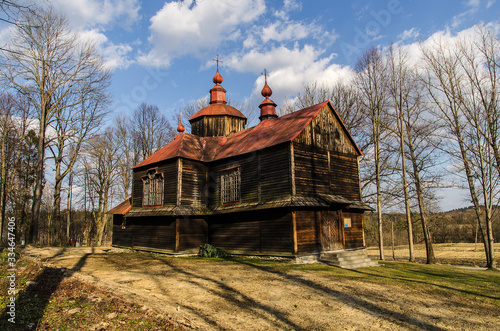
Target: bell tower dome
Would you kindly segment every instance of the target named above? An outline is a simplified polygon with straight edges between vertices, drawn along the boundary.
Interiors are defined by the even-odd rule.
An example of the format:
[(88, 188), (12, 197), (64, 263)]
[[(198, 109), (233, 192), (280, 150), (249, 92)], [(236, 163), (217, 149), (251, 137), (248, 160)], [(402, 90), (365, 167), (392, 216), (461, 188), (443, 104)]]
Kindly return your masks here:
[(191, 124), (191, 133), (200, 137), (221, 136), (229, 136), (244, 129), (247, 119), (239, 110), (231, 106), (227, 105), (226, 96), (226, 91), (220, 84), (222, 83), (223, 79), (219, 72), (218, 63), (219, 65), (219, 60), (217, 57), (217, 71), (213, 78), (214, 85), (210, 91), (210, 103), (208, 107), (203, 108), (194, 114), (189, 120)]

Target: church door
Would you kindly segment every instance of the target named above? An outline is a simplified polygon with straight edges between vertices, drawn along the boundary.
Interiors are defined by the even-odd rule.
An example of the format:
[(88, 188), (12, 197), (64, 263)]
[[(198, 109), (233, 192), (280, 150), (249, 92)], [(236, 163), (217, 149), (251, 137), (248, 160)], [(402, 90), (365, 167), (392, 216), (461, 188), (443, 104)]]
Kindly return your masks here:
[(343, 249), (342, 240), (342, 229), (343, 229), (340, 225), (340, 218), (337, 211), (323, 211), (321, 219), (321, 239), (323, 251), (332, 251), (336, 250)]

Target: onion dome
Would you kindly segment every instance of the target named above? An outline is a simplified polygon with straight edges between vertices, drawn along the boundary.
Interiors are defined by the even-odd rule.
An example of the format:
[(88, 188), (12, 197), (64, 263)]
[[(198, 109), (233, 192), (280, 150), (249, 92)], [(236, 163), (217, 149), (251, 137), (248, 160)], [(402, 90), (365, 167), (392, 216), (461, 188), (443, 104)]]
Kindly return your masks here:
[(268, 86), (267, 81), (267, 73), (268, 72), (264, 71), (265, 80), (265, 84), (261, 92), (261, 95), (266, 98), (265, 99), (259, 106), (261, 110), (261, 114), (259, 118), (262, 121), (266, 119), (272, 118), (276, 118), (278, 117), (276, 111), (276, 104), (269, 98), (272, 94), (272, 89)]
[(179, 133), (183, 133), (185, 130), (185, 128), (182, 123), (182, 112), (180, 115), (180, 122), (177, 128), (177, 130)]
[(231, 106), (227, 105), (226, 96), (226, 90), (220, 85), (224, 79), (220, 74), (217, 67), (217, 71), (213, 78), (213, 82), (216, 84), (210, 91), (210, 105), (200, 110), (193, 115), (189, 120), (191, 122), (203, 116), (223, 116), (225, 115), (244, 119), (246, 123), (246, 117), (237, 109)]

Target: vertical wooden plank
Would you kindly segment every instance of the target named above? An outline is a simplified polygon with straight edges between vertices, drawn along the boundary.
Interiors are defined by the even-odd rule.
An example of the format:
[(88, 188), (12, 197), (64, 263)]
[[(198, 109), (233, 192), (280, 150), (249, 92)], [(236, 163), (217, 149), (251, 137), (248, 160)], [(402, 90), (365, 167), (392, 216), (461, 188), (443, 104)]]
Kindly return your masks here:
[(342, 210), (339, 210), (338, 213), (339, 217), (339, 221), (341, 228), (342, 244), (344, 248), (346, 247), (345, 244), (345, 228), (344, 223), (343, 214)]
[(257, 171), (258, 189), (258, 201), (259, 203), (262, 201), (261, 198), (262, 189), (261, 180), (261, 152), (260, 154), (258, 150), (257, 152)]
[(182, 160), (183, 159), (179, 158), (177, 160), (177, 194), (176, 205), (179, 206), (180, 206), (181, 202), (182, 186)]
[(175, 249), (174, 247), (175, 252), (179, 251), (180, 239), (180, 219), (178, 218), (176, 218), (175, 233)]
[(293, 142), (291, 142), (290, 145), (290, 173), (291, 191), (291, 195), (294, 196), (296, 195), (295, 174), (295, 166), (294, 147)]
[(365, 237), (364, 224), (364, 218), (362, 213), (361, 216), (361, 228), (363, 240), (363, 247), (366, 247)]
[(292, 214), (293, 233), (293, 253), (296, 254), (298, 253), (298, 249), (297, 234), (297, 226), (296, 215), (296, 211), (293, 211)]
[(331, 193), (332, 188), (331, 181), (331, 165), (330, 156), (330, 152), (328, 149), (327, 154), (328, 170), (328, 184), (329, 190)]

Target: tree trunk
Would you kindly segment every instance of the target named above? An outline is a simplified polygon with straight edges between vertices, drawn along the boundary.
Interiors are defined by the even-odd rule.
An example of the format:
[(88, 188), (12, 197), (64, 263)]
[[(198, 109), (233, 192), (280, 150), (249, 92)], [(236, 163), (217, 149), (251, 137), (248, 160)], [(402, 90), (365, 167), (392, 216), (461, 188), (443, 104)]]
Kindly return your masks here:
[(73, 174), (74, 173), (70, 172), (69, 177), (69, 183), (67, 199), (67, 207), (66, 228), (66, 242), (69, 243), (71, 239), (70, 236), (71, 213), (72, 203), (72, 190), (73, 178)]
[(5, 222), (6, 197), (7, 177), (7, 164), (6, 141), (6, 126), (4, 126), (2, 134), (1, 151), (1, 176), (0, 199), (0, 215), (1, 219), (0, 226), (0, 244), (4, 243), (3, 237), (4, 233), (3, 233)]
[(400, 148), (402, 167), (402, 175), (404, 192), (405, 206), (405, 210), (406, 216), (408, 237), (409, 251), (409, 262), (415, 262), (414, 253), (413, 231), (412, 227), (412, 223), (409, 198), (408, 187), (406, 166), (405, 147), (403, 125), (403, 115), (401, 110), (399, 107), (398, 112), (398, 127), (400, 142)]
[[(376, 176), (377, 202), (378, 224), (379, 240), (379, 244), (380, 260), (385, 260), (384, 251), (383, 225), (382, 211), (381, 194), (380, 164), (380, 153), (379, 149), (380, 147), (378, 139), (378, 135), (377, 135), (374, 142), (375, 146), (375, 150)], [(374, 122), (374, 131), (377, 132), (376, 124)]]
[(45, 150), (45, 124), (44, 126), (45, 118), (45, 111), (42, 111), (43, 115), (40, 120), (39, 136), (38, 147), (38, 153), (36, 167), (35, 189), (34, 189), (32, 209), (32, 243), (36, 246), (39, 242), (39, 226), (41, 203), (43, 191), (44, 168)]
[(415, 171), (415, 178), (416, 176), (415, 182), (417, 194), (420, 215), (422, 226), (426, 248), (426, 252), (427, 264), (435, 264), (436, 262), (432, 244), (432, 240), (429, 229), (425, 209), (423, 194), (419, 178), (419, 174), (418, 171)]

